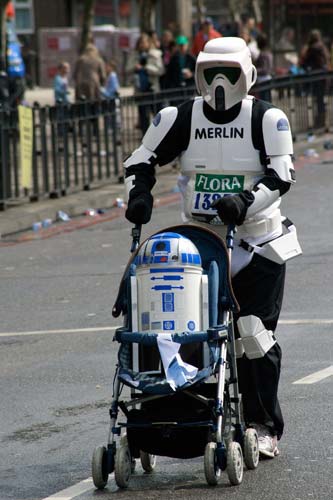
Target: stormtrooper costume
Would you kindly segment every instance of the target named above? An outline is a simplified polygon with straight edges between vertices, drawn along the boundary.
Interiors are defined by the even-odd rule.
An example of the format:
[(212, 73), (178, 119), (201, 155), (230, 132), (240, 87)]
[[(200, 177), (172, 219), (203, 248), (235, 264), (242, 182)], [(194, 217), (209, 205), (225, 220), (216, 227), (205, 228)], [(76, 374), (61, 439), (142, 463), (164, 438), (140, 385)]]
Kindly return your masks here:
[(226, 37), (209, 41), (197, 58), (195, 80), (200, 96), (177, 107), (166, 107), (156, 115), (140, 146), (125, 162), (125, 180), (128, 196), (127, 219), (134, 223), (147, 223), (150, 219), (153, 203), (151, 190), (155, 183), (155, 167), (164, 165), (179, 157), (181, 169), (180, 183), (185, 217), (190, 223), (208, 225), (220, 235), (224, 236), (227, 224), (237, 224), (237, 230), (232, 261), (232, 281), (234, 292), (240, 306), (240, 314), (236, 318), (236, 341), (240, 387), (246, 423), (265, 430), (259, 443), (261, 452), (272, 457), (277, 454), (276, 440), (281, 438), (284, 423), (277, 396), (281, 357), (281, 350), (274, 336), (282, 302), (285, 273), (285, 261), (301, 253), (294, 225), (287, 219), (281, 216), (280, 207), (281, 198), (296, 180), (291, 157), (293, 152), (292, 137), (287, 117), (280, 109), (246, 94), (256, 80), (256, 71), (248, 48), (242, 38)]

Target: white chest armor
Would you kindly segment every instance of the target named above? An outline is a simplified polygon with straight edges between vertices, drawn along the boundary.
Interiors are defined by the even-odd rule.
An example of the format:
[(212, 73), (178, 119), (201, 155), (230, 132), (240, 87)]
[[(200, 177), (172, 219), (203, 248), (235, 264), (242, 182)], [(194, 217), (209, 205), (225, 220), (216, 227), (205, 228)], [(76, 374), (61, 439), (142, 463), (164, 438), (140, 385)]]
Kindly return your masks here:
[[(187, 219), (204, 220), (205, 216), (212, 217), (217, 212), (209, 206), (215, 199), (228, 194), (236, 194), (246, 189), (251, 191), (256, 183), (264, 175), (265, 170), (260, 161), (259, 151), (254, 148), (251, 133), (251, 119), (253, 98), (250, 96), (242, 101), (242, 106), (239, 114), (233, 121), (226, 124), (215, 124), (208, 120), (203, 113), (203, 98), (197, 98), (193, 106), (190, 141), (187, 149), (180, 157), (181, 172), (185, 181), (182, 190), (184, 198), (184, 209)], [(281, 231), (280, 221), (279, 200), (265, 210), (255, 215), (255, 220), (246, 220), (239, 230), (239, 236), (265, 240), (266, 235)]]
[(243, 99), (241, 110), (236, 119), (229, 123), (225, 124), (217, 124), (213, 123), (206, 118), (203, 112), (203, 98), (197, 98), (194, 103), (192, 112), (191, 135), (190, 141), (187, 149), (180, 157), (182, 172), (187, 175), (203, 172), (222, 173), (243, 173), (252, 176), (263, 174), (263, 168), (260, 163), (259, 152), (255, 150), (252, 143), (251, 130), (252, 98)]

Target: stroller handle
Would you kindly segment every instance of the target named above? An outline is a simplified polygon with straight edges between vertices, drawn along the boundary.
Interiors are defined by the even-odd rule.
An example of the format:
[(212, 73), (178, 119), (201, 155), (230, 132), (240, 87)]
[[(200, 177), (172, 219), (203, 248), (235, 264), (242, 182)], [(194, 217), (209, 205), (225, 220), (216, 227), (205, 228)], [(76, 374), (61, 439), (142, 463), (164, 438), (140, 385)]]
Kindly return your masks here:
[(226, 240), (226, 245), (228, 250), (231, 251), (233, 250), (234, 244), (234, 235), (236, 231), (236, 226), (233, 224), (229, 224), (227, 229)]
[(140, 241), (142, 226), (141, 224), (135, 224), (135, 225), (132, 229), (131, 233), (132, 237), (132, 242), (130, 252), (133, 253), (136, 251), (140, 243)]
[[(142, 226), (141, 224), (135, 224), (131, 231), (132, 241), (130, 252), (134, 253), (138, 247), (140, 243), (141, 234)], [(227, 249), (233, 251), (234, 235), (236, 231), (236, 226), (233, 224), (229, 224), (227, 229), (226, 240)]]

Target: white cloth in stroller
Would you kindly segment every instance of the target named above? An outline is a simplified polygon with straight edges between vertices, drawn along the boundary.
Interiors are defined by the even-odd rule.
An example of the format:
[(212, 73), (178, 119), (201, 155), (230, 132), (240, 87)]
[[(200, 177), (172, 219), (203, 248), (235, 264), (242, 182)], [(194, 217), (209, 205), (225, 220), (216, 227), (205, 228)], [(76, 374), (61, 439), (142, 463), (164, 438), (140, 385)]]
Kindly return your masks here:
[(184, 362), (179, 354), (180, 344), (173, 341), (171, 335), (163, 333), (165, 334), (158, 334), (157, 339), (157, 343), (167, 380), (173, 390), (176, 390), (177, 387), (181, 387), (193, 379), (194, 379), (198, 372), (198, 368)]

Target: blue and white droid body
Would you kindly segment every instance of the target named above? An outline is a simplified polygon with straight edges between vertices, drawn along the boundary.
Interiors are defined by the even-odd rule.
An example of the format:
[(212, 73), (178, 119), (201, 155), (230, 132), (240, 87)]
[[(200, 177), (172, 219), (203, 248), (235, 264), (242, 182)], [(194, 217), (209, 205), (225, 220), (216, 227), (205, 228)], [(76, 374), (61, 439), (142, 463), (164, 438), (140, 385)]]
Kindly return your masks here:
[(171, 333), (189, 331), (201, 331), (208, 326), (208, 303), (207, 276), (203, 274), (200, 255), (194, 244), (188, 239), (176, 233), (161, 233), (151, 237), (143, 246), (136, 257), (136, 275), (132, 281), (132, 314), (133, 322), (132, 329), (144, 332)]

